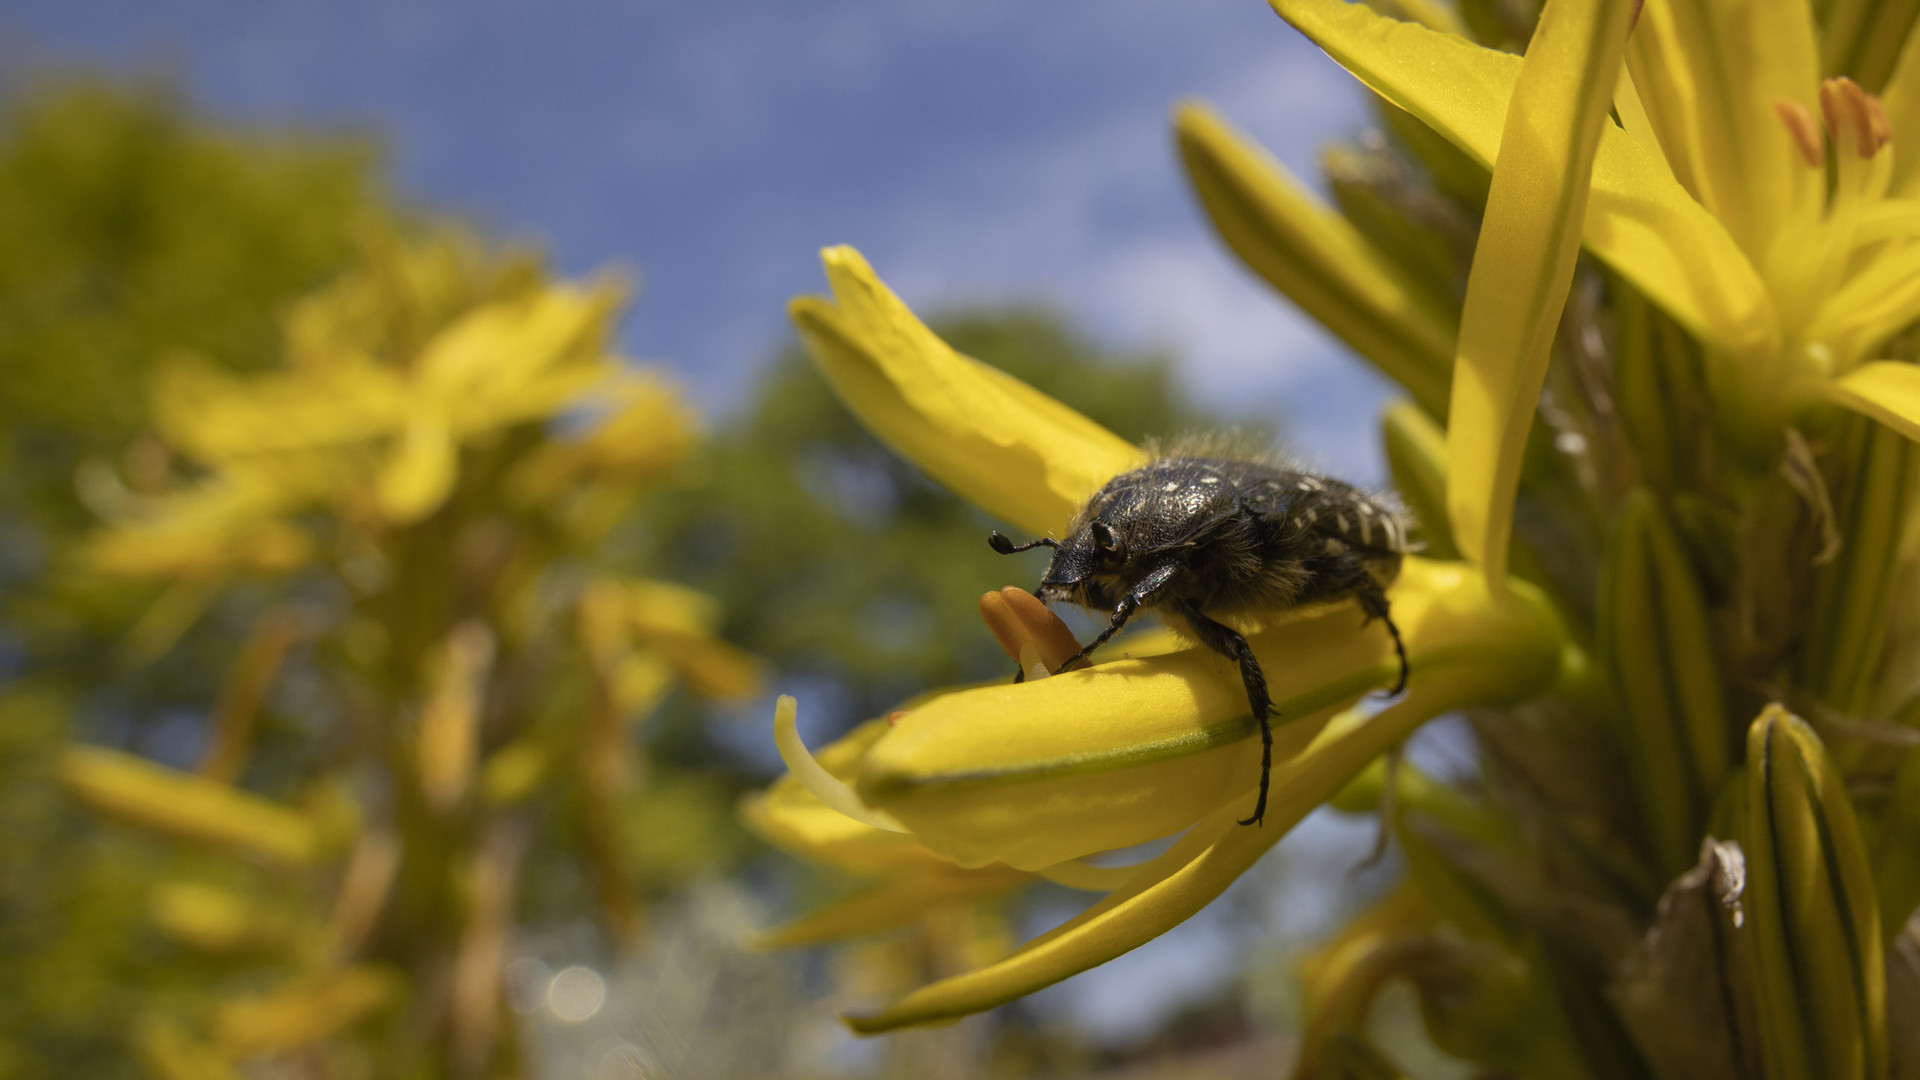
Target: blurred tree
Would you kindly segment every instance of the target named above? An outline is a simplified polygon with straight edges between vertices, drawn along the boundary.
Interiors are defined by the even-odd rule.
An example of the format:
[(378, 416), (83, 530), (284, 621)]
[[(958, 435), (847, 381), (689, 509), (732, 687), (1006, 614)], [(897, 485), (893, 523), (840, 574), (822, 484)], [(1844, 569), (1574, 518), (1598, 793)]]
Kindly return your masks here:
[[(994, 522), (925, 478), (866, 433), (841, 404), (798, 348), (787, 351), (762, 380), (751, 406), (712, 440), (711, 483), (680, 496), (666, 544), (674, 575), (718, 596), (728, 614), (728, 636), (794, 676), (819, 680), (808, 701), (833, 702), (841, 724), (884, 712), (925, 687), (1007, 674), (1007, 660), (980, 623), (976, 606), (982, 591), (1008, 583), (1031, 588), (1043, 562), (1011, 559), (991, 552), (984, 539)], [(958, 350), (1007, 371), (1131, 439), (1175, 435), (1209, 426), (1177, 384), (1169, 356), (1107, 349), (1076, 333), (1061, 316), (1041, 308), (961, 312), (933, 321), (934, 329)]]
[(212, 620), (169, 660), (137, 670), (112, 662), (113, 644), (142, 599), (138, 588), (80, 589), (59, 572), (76, 537), (96, 520), (85, 500), (87, 464), (124, 456), (134, 483), (153, 465), (152, 444), (138, 440), (150, 370), (164, 348), (194, 346), (233, 368), (260, 368), (275, 356), (277, 316), (293, 298), (343, 267), (354, 230), (384, 215), (375, 148), (369, 141), (222, 129), (191, 119), (176, 95), (159, 85), (62, 81), (18, 86), (6, 99), (0, 123), (0, 621), (0, 948), (9, 976), (0, 982), (0, 1076), (126, 1075), (125, 1036), (133, 1013), (206, 977), (206, 965), (165, 946), (143, 929), (148, 887), (158, 875), (196, 858), (100, 829), (53, 786), (55, 762), (75, 712), (105, 720), (122, 739), (139, 741), (212, 696), (222, 667), (206, 659), (235, 640), (223, 620)]
[(236, 370), (264, 368), (275, 356), (276, 320), (290, 299), (343, 267), (354, 228), (386, 214), (375, 145), (362, 140), (219, 129), (191, 119), (174, 93), (155, 85), (113, 86), (83, 82), (32, 87), (8, 100), (0, 133), (0, 365), (9, 375), (0, 385), (0, 508), (41, 528), (82, 529), (94, 521), (75, 495), (74, 468), (88, 456), (111, 457), (125, 450), (144, 419), (144, 388), (156, 359), (165, 348), (193, 348)]

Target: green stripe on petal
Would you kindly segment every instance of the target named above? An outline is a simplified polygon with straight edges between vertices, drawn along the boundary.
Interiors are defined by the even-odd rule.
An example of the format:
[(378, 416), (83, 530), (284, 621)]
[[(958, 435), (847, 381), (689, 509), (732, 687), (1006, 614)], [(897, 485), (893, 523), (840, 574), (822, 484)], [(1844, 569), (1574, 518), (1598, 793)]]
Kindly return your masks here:
[(1879, 911), (1870, 866), (1842, 778), (1807, 724), (1776, 705), (1769, 705), (1749, 728), (1745, 836), (1748, 875), (1746, 896), (1763, 1046), (1769, 1077), (1882, 1077), (1886, 1067), (1886, 981)]
[[(1777, 333), (1771, 301), (1754, 266), (1718, 221), (1688, 193), (1665, 163), (1650, 154), (1630, 136), (1607, 123), (1596, 150), (1584, 229), (1586, 246), (1703, 341), (1737, 354), (1770, 347)], [(1335, 0), (1269, 0), (1274, 9), (1379, 95), (1420, 119), (1486, 168), (1498, 157), (1508, 103), (1521, 67), (1520, 58), (1376, 15), (1364, 6)], [(1641, 86), (1643, 102), (1653, 93)]]
[[(1241, 817), (1251, 809), (1261, 752), (1241, 680), (1233, 663), (1202, 648), (1164, 656), (1114, 661), (1028, 683), (987, 687), (945, 695), (905, 714), (868, 750), (856, 788), (865, 802), (894, 816), (927, 845), (969, 867), (997, 861), (1033, 871), (1077, 857), (1171, 835), (1227, 803)], [(1390, 596), (1407, 647), (1414, 688), (1454, 664), (1504, 673), (1516, 695), (1543, 684), (1558, 665), (1560, 632), (1537, 601), (1493, 598), (1483, 578), (1464, 565), (1410, 558)], [(1342, 603), (1250, 635), (1279, 715), (1274, 724), (1276, 762), (1300, 752), (1330, 714), (1398, 674), (1389, 639), (1378, 622), (1362, 631), (1358, 608)]]
[(1827, 385), (1829, 396), (1837, 403), (1872, 418), (1914, 440), (1920, 440), (1920, 365), (1894, 361), (1867, 363)]
[(1456, 543), (1467, 558), (1482, 565), (1493, 583), (1505, 580), (1513, 508), (1522, 457), (1578, 251), (1595, 151), (1620, 70), (1620, 58), (1633, 10), (1628, 0), (1581, 5), (1571, 0), (1549, 0), (1511, 97), (1485, 216), (1469, 277), (1448, 426), (1449, 513)]
[(857, 251), (843, 245), (822, 252), (835, 300), (801, 297), (790, 304), (790, 314), (823, 375), (868, 430), (931, 477), (983, 509), (1027, 531), (1043, 534), (1063, 528), (1079, 506), (1106, 481), (1139, 461), (1140, 451), (1097, 423), (1003, 372), (957, 353), (930, 331), (877, 277)]
[(1439, 309), (1406, 274), (1333, 209), (1325, 205), (1279, 163), (1204, 106), (1190, 103), (1178, 111), (1175, 123), (1179, 148), (1195, 191), (1220, 235), (1246, 265), (1403, 387), (1434, 416), (1444, 411), (1456, 333), (1453, 314)]
[(1370, 761), (1404, 739), (1427, 718), (1491, 695), (1506, 696), (1515, 691), (1514, 675), (1475, 665), (1467, 654), (1419, 669), (1405, 699), (1370, 718), (1350, 711), (1329, 724), (1306, 750), (1273, 769), (1273, 791), (1262, 827), (1242, 826), (1235, 821), (1242, 808), (1233, 804), (1221, 807), (1158, 858), (1151, 861), (1127, 884), (1066, 923), (1031, 942), (1001, 962), (921, 988), (875, 1014), (846, 1018), (855, 1032), (874, 1033), (912, 1025), (938, 1023), (985, 1010), (1033, 992), (1106, 962), (1161, 935), (1211, 902), (1313, 809), (1333, 796)]

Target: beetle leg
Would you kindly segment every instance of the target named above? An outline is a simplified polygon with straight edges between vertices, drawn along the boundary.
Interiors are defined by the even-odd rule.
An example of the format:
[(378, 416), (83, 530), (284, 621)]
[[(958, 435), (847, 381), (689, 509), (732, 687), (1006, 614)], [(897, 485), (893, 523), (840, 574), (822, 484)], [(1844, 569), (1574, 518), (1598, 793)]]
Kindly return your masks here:
[(1272, 706), (1263, 670), (1243, 635), (1231, 628), (1210, 618), (1193, 605), (1182, 605), (1176, 610), (1187, 619), (1195, 635), (1207, 646), (1238, 663), (1251, 709), (1260, 726), (1262, 738), (1262, 764), (1258, 797), (1253, 815), (1238, 822), (1244, 825), (1261, 823), (1267, 803), (1271, 768), (1272, 732), (1269, 718)]
[(1377, 618), (1383, 620), (1391, 636), (1399, 662), (1399, 674), (1397, 682), (1387, 693), (1388, 697), (1397, 696), (1405, 689), (1410, 669), (1405, 647), (1399, 629), (1391, 617), (1389, 603), (1384, 590), (1376, 582), (1369, 587), (1363, 587), (1356, 595), (1368, 623)]
[(1178, 564), (1169, 563), (1152, 570), (1120, 600), (1111, 614), (1109, 625), (1093, 640), (1060, 665), (1057, 670), (1066, 671), (1109, 640), (1142, 607), (1151, 606), (1162, 592), (1177, 578), (1181, 569)]

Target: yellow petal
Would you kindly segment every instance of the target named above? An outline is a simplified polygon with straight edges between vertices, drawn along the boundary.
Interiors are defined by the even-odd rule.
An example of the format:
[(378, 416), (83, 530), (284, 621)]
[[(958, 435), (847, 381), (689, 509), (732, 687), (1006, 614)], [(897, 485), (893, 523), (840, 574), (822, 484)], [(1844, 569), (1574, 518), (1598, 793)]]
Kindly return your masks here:
[(442, 814), (453, 810), (467, 795), (476, 768), (486, 684), (492, 668), (496, 642), (484, 623), (470, 619), (457, 626), (442, 643), (435, 656), (432, 683), (420, 712), (415, 743), (420, 790), (430, 805)]
[(794, 854), (861, 876), (889, 876), (908, 870), (958, 866), (952, 860), (929, 849), (907, 833), (879, 828), (849, 817), (824, 803), (790, 775), (776, 780), (766, 791), (744, 797), (738, 812), (743, 823), (768, 843)]
[(1895, 429), (1860, 418), (1845, 426), (1832, 441), (1848, 470), (1848, 483), (1834, 494), (1833, 521), (1844, 541), (1836, 557), (1813, 571), (1809, 604), (1801, 629), (1799, 687), (1848, 716), (1876, 715), (1875, 693), (1885, 693), (1884, 660), (1892, 613), (1904, 597), (1912, 545), (1913, 511), (1920, 494), (1920, 446)]
[(1383, 446), (1395, 489), (1413, 515), (1426, 557), (1442, 559), (1458, 558), (1446, 513), (1446, 433), (1428, 414), (1403, 399), (1389, 404), (1383, 411), (1381, 423)]
[(1914, 37), (1911, 31), (1917, 11), (1911, 2), (1887, 3), (1882, 0), (1841, 0), (1837, 3), (1822, 3), (1817, 15), (1821, 23), (1821, 70), (1826, 73), (1849, 76), (1870, 92), (1879, 92), (1886, 83)]
[(835, 301), (802, 296), (790, 305), (791, 316), (824, 376), (867, 429), (938, 482), (991, 513), (1032, 533), (1061, 530), (1081, 504), (1100, 486), (1141, 459), (1137, 449), (1084, 416), (998, 370), (958, 354), (927, 329), (875, 275), (862, 257), (850, 247), (835, 247), (822, 253)]
[(1145, 865), (1130, 882), (1073, 919), (1029, 943), (1004, 961), (921, 988), (873, 1015), (846, 1018), (855, 1032), (872, 1033), (915, 1024), (935, 1023), (991, 1008), (1101, 964), (1162, 934), (1213, 900), (1313, 808), (1330, 798), (1372, 759), (1403, 739), (1426, 718), (1485, 695), (1510, 693), (1514, 686), (1508, 673), (1479, 669), (1462, 655), (1411, 681), (1405, 699), (1370, 718), (1351, 711), (1329, 725), (1298, 757), (1275, 765), (1272, 794), (1263, 826), (1240, 826), (1235, 820), (1241, 808), (1231, 803), (1216, 810), (1164, 854)]
[(533, 452), (515, 471), (508, 481), (510, 489), (524, 502), (551, 499), (565, 491), (584, 472), (605, 471), (629, 481), (648, 481), (665, 473), (691, 453), (700, 433), (695, 417), (678, 389), (662, 372), (642, 368), (614, 382), (592, 401), (593, 407), (607, 406), (603, 418), (582, 437), (550, 439)]
[(1908, 196), (1920, 195), (1920, 33), (1909, 32), (1893, 72), (1879, 95), (1891, 125), (1894, 151), (1892, 189), (1897, 194)]
[(426, 344), (415, 364), (416, 393), (427, 406), (445, 410), (455, 432), (465, 434), (550, 416), (615, 371), (601, 347), (625, 289), (610, 280), (587, 288), (552, 286), (525, 297), (485, 305), (467, 313)]
[[(1702, 340), (1739, 353), (1769, 347), (1777, 334), (1771, 302), (1754, 266), (1719, 222), (1688, 194), (1663, 163), (1610, 123), (1600, 135), (1584, 227), (1585, 245)], [(1269, 0), (1275, 9), (1375, 92), (1419, 118), (1487, 168), (1498, 158), (1508, 104), (1522, 64), (1519, 58), (1371, 13), (1364, 5), (1332, 0)]]
[(378, 477), (377, 488), (380, 507), (391, 522), (402, 525), (417, 521), (433, 513), (445, 502), (457, 479), (458, 450), (446, 417), (431, 409), (421, 408), (408, 421), (400, 436), (392, 456)]
[(644, 637), (698, 634), (712, 634), (719, 628), (723, 615), (720, 602), (712, 596), (677, 583), (655, 580), (632, 580), (617, 582), (609, 580), (608, 585), (618, 589), (618, 597), (632, 626)]
[(400, 999), (405, 985), (396, 973), (370, 965), (357, 965), (285, 987), (265, 995), (226, 1003), (215, 1010), (211, 1023), (215, 1044), (228, 1054), (235, 1057), (308, 1046), (334, 1034)]
[(149, 902), (149, 916), (157, 928), (172, 938), (194, 948), (210, 952), (229, 952), (242, 949), (269, 949), (286, 943), (294, 926), (283, 912), (259, 899), (200, 884), (171, 881), (156, 888)]
[(1698, 200), (1719, 219), (1756, 264), (1767, 258), (1778, 228), (1817, 213), (1825, 177), (1804, 165), (1774, 110), (1782, 101), (1816, 109), (1820, 69), (1809, 4), (1796, 0), (1667, 0), (1644, 5), (1629, 47), (1629, 65), (1668, 158)]
[(1422, 938), (1436, 923), (1433, 910), (1410, 879), (1406, 879), (1330, 939), (1314, 948), (1299, 966), (1305, 997), (1301, 1056), (1294, 1075), (1301, 1077), (1336, 1076), (1321, 1063), (1342, 1036), (1365, 1031), (1374, 1003), (1385, 981), (1404, 974), (1425, 947)]
[[(792, 774), (779, 778), (767, 790), (744, 797), (739, 810), (742, 823), (773, 845), (856, 874), (894, 876), (902, 873), (956, 867), (952, 860), (934, 852), (907, 833), (866, 824), (828, 806)], [(886, 719), (866, 722), (822, 749), (813, 760), (833, 778), (844, 783), (856, 775), (867, 751), (890, 728)]]
[(639, 641), (665, 659), (694, 692), (712, 698), (737, 699), (758, 694), (764, 673), (762, 663), (754, 656), (714, 636), (723, 616), (718, 601), (708, 595), (671, 582), (643, 580), (605, 584), (618, 594), (627, 629)]
[(919, 920), (938, 906), (998, 895), (1033, 882), (1034, 875), (997, 866), (966, 871), (950, 865), (944, 870), (894, 878), (836, 901), (760, 936), (754, 943), (763, 948), (787, 947), (882, 933)]
[(1624, 730), (1631, 785), (1642, 803), (1643, 825), (1666, 879), (1680, 874), (1693, 860), (1710, 803), (1721, 788), (1730, 767), (1724, 700), (1707, 605), (1686, 550), (1653, 494), (1636, 488), (1621, 500), (1603, 559), (1596, 631), (1598, 659), (1612, 681)]
[(1627, 0), (1581, 5), (1574, 0), (1549, 0), (1514, 89), (1468, 284), (1448, 424), (1448, 505), (1454, 539), (1465, 558), (1482, 565), (1493, 583), (1504, 581), (1521, 461), (1578, 251), (1594, 155), (1620, 69), (1620, 56), (1634, 8)]
[[(1241, 817), (1251, 808), (1261, 751), (1237, 667), (1208, 650), (1197, 648), (1162, 656), (1114, 661), (1032, 682), (952, 692), (904, 713), (865, 755), (857, 786), (865, 803), (885, 809), (931, 847), (970, 867), (996, 861), (1034, 870), (1099, 851), (1126, 847), (1185, 828), (1225, 803)], [(1410, 559), (1391, 593), (1392, 613), (1406, 640), (1414, 686), (1452, 662), (1468, 662), (1511, 673), (1515, 687), (1537, 684), (1557, 663), (1559, 632), (1533, 601), (1496, 601), (1482, 578), (1461, 564)], [(1399, 671), (1389, 639), (1379, 622), (1363, 630), (1357, 607), (1340, 603), (1249, 636), (1275, 702), (1275, 761), (1283, 761), (1310, 742), (1327, 716), (1371, 688), (1389, 685)]]
[(63, 751), (58, 772), (60, 782), (75, 796), (95, 809), (142, 828), (185, 839), (227, 846), (286, 862), (299, 863), (314, 859), (322, 845), (318, 830), (309, 818), (267, 799), (195, 775), (183, 773), (114, 749), (75, 745)]
[(156, 381), (151, 403), (154, 424), (168, 443), (203, 462), (221, 461), (239, 455), (331, 445), (380, 437), (404, 420), (406, 403), (401, 382), (392, 371), (359, 357), (318, 372), (289, 372), (238, 378), (185, 355), (168, 364)]
[(782, 695), (777, 699), (774, 726), (776, 746), (791, 775), (813, 796), (826, 806), (844, 816), (874, 828), (897, 832), (908, 832), (891, 815), (864, 802), (856, 791), (823, 767), (806, 748), (797, 731), (797, 701), (791, 695)]
[(1920, 365), (1894, 361), (1879, 361), (1863, 365), (1829, 384), (1828, 393), (1835, 402), (1874, 419), (1913, 440), (1920, 440)]
[(1196, 193), (1225, 242), (1253, 270), (1398, 383), (1435, 416), (1444, 411), (1456, 329), (1453, 313), (1437, 309), (1390, 259), (1374, 248), (1343, 216), (1320, 201), (1283, 166), (1201, 104), (1184, 105), (1175, 121), (1180, 150)]

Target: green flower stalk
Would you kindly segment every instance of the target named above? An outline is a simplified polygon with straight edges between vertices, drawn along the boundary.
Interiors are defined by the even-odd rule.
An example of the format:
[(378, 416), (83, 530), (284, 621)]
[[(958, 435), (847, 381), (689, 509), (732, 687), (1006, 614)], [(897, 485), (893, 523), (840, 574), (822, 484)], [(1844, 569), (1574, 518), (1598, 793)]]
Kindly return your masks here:
[[(1258, 749), (1234, 669), (1211, 653), (1172, 642), (1058, 673), (1034, 641), (998, 632), (1026, 679), (932, 694), (822, 753), (835, 777), (815, 802), (970, 870), (1071, 878), (1108, 895), (1004, 960), (927, 986), (851, 1023), (862, 1032), (951, 1019), (1025, 994), (1132, 948), (1197, 910), (1315, 804), (1379, 807), (1406, 855), (1410, 885), (1361, 917), (1302, 970), (1310, 1006), (1297, 1076), (1394, 1075), (1393, 1048), (1370, 1043), (1366, 1024), (1381, 986), (1410, 981), (1436, 1044), (1485, 1068), (1519, 1075), (1785, 1078), (1906, 1076), (1917, 1057), (1920, 881), (1920, 600), (1914, 440), (1920, 439), (1920, 33), (1880, 5), (1718, 0), (1552, 0), (1523, 19), (1500, 5), (1271, 0), (1275, 10), (1377, 94), (1388, 141), (1326, 154), (1336, 209), (1200, 104), (1178, 109), (1175, 136), (1201, 205), (1235, 254), (1406, 392), (1382, 417), (1388, 465), (1426, 545), (1390, 592), (1412, 659), (1407, 696), (1370, 716), (1354, 703), (1391, 676), (1383, 636), (1334, 609), (1257, 613), (1243, 626), (1279, 702), (1272, 799), (1264, 829), (1241, 828)], [(792, 312), (823, 373), (866, 426), (937, 480), (1019, 529), (1058, 536), (1090, 491), (1139, 462), (1139, 451), (931, 336), (851, 250), (825, 254), (834, 298), (797, 300)], [(1373, 764), (1428, 717), (1462, 709), (1480, 741), (1483, 779), (1448, 784)], [(1102, 880), (1089, 856), (1178, 833), (1165, 854)]]

